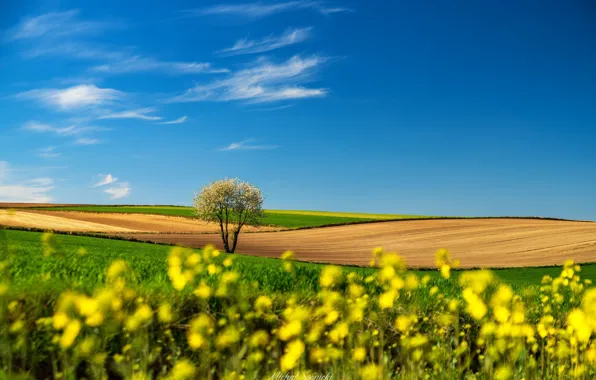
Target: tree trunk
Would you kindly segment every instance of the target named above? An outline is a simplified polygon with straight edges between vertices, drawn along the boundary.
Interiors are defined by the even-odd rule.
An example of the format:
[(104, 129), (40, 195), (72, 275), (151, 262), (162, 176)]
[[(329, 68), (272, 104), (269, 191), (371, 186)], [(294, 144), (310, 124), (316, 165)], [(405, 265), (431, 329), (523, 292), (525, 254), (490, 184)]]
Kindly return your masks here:
[(224, 232), (224, 228), (222, 220), (220, 218), (220, 223), (221, 237), (223, 242), (224, 250), (226, 253), (230, 253), (229, 247), (227, 234)]
[(233, 241), (231, 251), (231, 253), (234, 253), (236, 248), (237, 243), (240, 232), (241, 226), (234, 231), (233, 232)]

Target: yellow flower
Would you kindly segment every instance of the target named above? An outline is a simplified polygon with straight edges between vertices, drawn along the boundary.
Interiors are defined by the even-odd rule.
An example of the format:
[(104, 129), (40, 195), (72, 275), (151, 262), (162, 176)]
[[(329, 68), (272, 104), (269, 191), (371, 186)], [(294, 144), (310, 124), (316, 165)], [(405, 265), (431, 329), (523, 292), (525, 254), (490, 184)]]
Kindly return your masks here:
[(24, 327), (24, 322), (20, 319), (11, 324), (11, 325), (9, 329), (10, 332), (16, 334), (22, 331)]
[(466, 310), (474, 319), (479, 320), (483, 318), (487, 312), (487, 307), (480, 298), (476, 295), (472, 289), (466, 288), (463, 292), (463, 297), (466, 301), (468, 305)]
[(433, 286), (429, 291), (429, 295), (432, 296), (434, 296), (439, 290), (438, 286)]
[(281, 259), (284, 260), (294, 260), (295, 256), (294, 252), (292, 251), (286, 251), (281, 255)]
[(342, 340), (347, 336), (349, 331), (347, 323), (343, 322), (341, 323), (340, 323), (333, 329), (329, 332), (329, 338), (332, 342), (337, 343)]
[(254, 303), (254, 309), (261, 313), (271, 308), (272, 304), (272, 300), (267, 296), (262, 295), (257, 298)]
[(60, 340), (60, 346), (64, 349), (69, 348), (73, 344), (79, 333), (82, 326), (80, 321), (75, 319), (69, 322), (66, 327)]
[(103, 323), (104, 319), (104, 317), (102, 313), (98, 311), (87, 317), (87, 318), (85, 322), (88, 326), (95, 327), (99, 326)]
[(220, 347), (225, 348), (239, 341), (240, 339), (240, 334), (238, 330), (233, 326), (229, 326), (217, 336), (216, 341), (216, 345)]
[(396, 323), (396, 325), (397, 329), (403, 333), (404, 333), (408, 332), (413, 323), (416, 321), (416, 316), (409, 316), (401, 315), (397, 318)]
[(166, 323), (171, 323), (173, 319), (172, 308), (171, 304), (167, 303), (162, 303), (159, 307), (158, 314), (158, 318), (161, 322)]
[(505, 365), (502, 365), (496, 369), (495, 374), (495, 379), (498, 380), (506, 380), (510, 379), (513, 375), (513, 373), (510, 367)]
[(252, 334), (250, 338), (250, 345), (254, 347), (263, 346), (265, 346), (269, 341), (269, 336), (267, 332), (263, 330), (259, 330)]
[(389, 291), (384, 293), (379, 296), (379, 304), (381, 308), (381, 309), (385, 309), (393, 307), (395, 298), (396, 298), (397, 294), (397, 292), (396, 292), (392, 290)]
[(213, 291), (211, 289), (203, 280), (194, 292), (194, 294), (200, 298), (204, 299), (208, 299)]
[(223, 262), (223, 266), (227, 268), (228, 267), (232, 266), (233, 262), (231, 258), (227, 257), (229, 258), (226, 258)]
[(123, 273), (128, 269), (128, 264), (123, 260), (120, 259), (113, 261), (109, 268), (107, 274), (108, 278), (112, 279), (116, 277), (117, 277)]
[(170, 375), (170, 379), (175, 380), (179, 380), (194, 379), (196, 370), (191, 362), (185, 359), (181, 359), (174, 366), (172, 370)]
[(451, 267), (449, 265), (445, 264), (443, 264), (440, 269), (442, 277), (446, 279), (449, 279), (450, 277), (450, 271)]
[(412, 290), (418, 288), (419, 282), (417, 276), (414, 274), (408, 274), (406, 277), (406, 288)]
[(63, 312), (56, 312), (52, 318), (54, 328), (57, 329), (61, 329), (63, 328), (68, 324), (69, 320), (68, 316)]
[(297, 339), (289, 343), (286, 348), (285, 353), (282, 357), (280, 361), (280, 367), (283, 372), (287, 372), (295, 368), (303, 353), (305, 348), (304, 344), (301, 340)]
[(136, 317), (142, 321), (147, 321), (151, 319), (153, 314), (151, 308), (147, 305), (140, 305), (135, 312), (135, 317)]
[(365, 349), (361, 347), (358, 347), (354, 349), (353, 348), (352, 359), (358, 362), (362, 362), (365, 359), (366, 355), (366, 351)]
[(592, 334), (592, 329), (590, 325), (584, 312), (578, 309), (573, 309), (568, 315), (567, 320), (567, 324), (572, 327), (576, 335), (577, 339), (581, 342), (588, 342)]
[(196, 350), (204, 346), (206, 342), (206, 341), (201, 334), (197, 333), (190, 333), (188, 336), (188, 343), (191, 348)]
[(360, 375), (362, 379), (363, 380), (376, 380), (381, 379), (383, 378), (381, 372), (380, 368), (374, 364), (368, 364), (360, 370)]
[(326, 287), (330, 287), (335, 285), (341, 276), (341, 269), (336, 266), (325, 266), (321, 272), (320, 277), (320, 282), (321, 286)]
[(295, 320), (285, 324), (279, 329), (279, 333), (278, 334), (280, 339), (284, 341), (288, 340), (298, 335), (302, 330), (302, 325), (300, 321), (299, 320)]

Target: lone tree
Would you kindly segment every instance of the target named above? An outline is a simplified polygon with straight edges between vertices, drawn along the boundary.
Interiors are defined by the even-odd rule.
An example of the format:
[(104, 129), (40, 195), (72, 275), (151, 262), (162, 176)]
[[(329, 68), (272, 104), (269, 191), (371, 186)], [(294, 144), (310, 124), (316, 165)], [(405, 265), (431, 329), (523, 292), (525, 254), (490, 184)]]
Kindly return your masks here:
[[(244, 225), (259, 225), (265, 216), (262, 208), (263, 200), (260, 189), (250, 184), (235, 178), (215, 181), (204, 187), (194, 195), (193, 204), (198, 217), (209, 222), (219, 223), (225, 252), (230, 253), (234, 253), (237, 244), (239, 233)], [(231, 244), (229, 239), (231, 234), (232, 239)]]

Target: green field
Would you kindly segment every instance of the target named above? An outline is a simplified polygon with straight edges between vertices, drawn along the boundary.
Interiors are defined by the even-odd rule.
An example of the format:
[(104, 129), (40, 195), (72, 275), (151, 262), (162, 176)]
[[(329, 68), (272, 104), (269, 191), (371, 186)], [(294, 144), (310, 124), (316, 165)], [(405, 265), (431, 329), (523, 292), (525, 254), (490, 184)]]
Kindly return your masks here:
[[(263, 224), (291, 228), (299, 228), (351, 223), (382, 220), (430, 218), (426, 216), (394, 214), (339, 213), (335, 212), (309, 211), (284, 210), (265, 210), (266, 217)], [(136, 213), (166, 215), (184, 217), (195, 217), (194, 210), (192, 207), (179, 206), (114, 206), (86, 205), (84, 206), (76, 206), (46, 207), (41, 209), (61, 211), (100, 212), (113, 213)]]
[[(171, 289), (167, 275), (166, 258), (171, 246), (81, 236), (55, 235), (59, 255), (44, 257), (41, 233), (35, 232), (4, 230), (3, 244), (11, 246), (11, 274), (13, 285), (19, 289), (65, 288), (73, 286), (80, 289), (89, 290), (104, 282), (105, 269), (113, 260), (122, 259), (128, 261), (138, 276), (136, 280), (146, 290)], [(246, 282), (259, 281), (260, 289), (270, 292), (316, 292), (318, 288), (317, 280), (322, 264), (296, 263), (296, 279), (284, 272), (280, 260), (243, 255), (233, 255), (237, 271), (241, 274), (241, 278)], [(541, 268), (520, 268), (495, 270), (496, 275), (504, 281), (516, 286), (537, 285), (545, 274), (556, 276), (560, 271), (560, 267), (543, 267)], [(596, 264), (589, 264), (582, 267), (582, 278), (596, 280)], [(375, 269), (345, 266), (345, 271), (355, 271), (364, 275), (375, 273)], [(437, 270), (418, 270), (418, 275), (429, 274), (439, 281)], [(86, 251), (85, 256), (77, 253), (82, 246)], [(455, 276), (460, 271), (454, 271)]]
[[(108, 373), (117, 373), (123, 378), (133, 378), (133, 373), (144, 372), (147, 378), (208, 378), (214, 373), (249, 373), (246, 378), (271, 378), (271, 374), (287, 370), (286, 359), (293, 342), (286, 342), (285, 334), (297, 334), (288, 318), (295, 314), (305, 319), (304, 334), (315, 331), (314, 323), (327, 329), (318, 341), (304, 340), (300, 349), (308, 352), (319, 347), (330, 347), (341, 351), (346, 360), (326, 363), (323, 368), (307, 361), (298, 367), (335, 373), (346, 379), (362, 378), (355, 375), (382, 358), (387, 373), (370, 375), (368, 379), (391, 378), (404, 368), (417, 375), (403, 378), (473, 378), (465, 374), (482, 371), (482, 364), (471, 364), (477, 355), (491, 355), (490, 347), (480, 347), (463, 357), (453, 354), (462, 339), (468, 346), (476, 343), (483, 326), (481, 317), (491, 322), (496, 313), (485, 309), (479, 318), (472, 317), (478, 308), (466, 307), (466, 292), (457, 279), (464, 271), (453, 271), (450, 279), (443, 279), (435, 269), (391, 273), (392, 279), (404, 278), (401, 293), (392, 295), (383, 277), (394, 264), (387, 264), (381, 271), (371, 268), (343, 267), (343, 273), (356, 272), (355, 280), (320, 264), (293, 263), (293, 273), (287, 273), (281, 260), (241, 255), (220, 255), (206, 265), (190, 260), (193, 256), (184, 251), (177, 264), (167, 264), (170, 246), (93, 237), (10, 230), (0, 231), (0, 378), (30, 379), (41, 378), (109, 378)], [(524, 303), (533, 334), (537, 323), (544, 314), (544, 293), (537, 290), (543, 275), (558, 276), (561, 267), (494, 270), (499, 281), (488, 284), (485, 297), (490, 308), (502, 282), (509, 283)], [(570, 289), (562, 289), (562, 301), (549, 301), (557, 308), (553, 312), (561, 337), (566, 330), (567, 313), (578, 313), (582, 296), (572, 298)], [(394, 349), (404, 338), (402, 324), (410, 320), (417, 335), (411, 336), (429, 346), (420, 366), (419, 359), (412, 359), (408, 351)], [(273, 359), (251, 364), (256, 337), (266, 333), (268, 354)], [(546, 364), (538, 375), (525, 378), (561, 378), (552, 375), (564, 360), (554, 355), (543, 360)], [(170, 375), (183, 359), (196, 366), (196, 377)], [(193, 273), (190, 287), (184, 283), (176, 290), (172, 284), (183, 275), (182, 268)], [(596, 264), (583, 265), (581, 279), (596, 280)], [(108, 278), (106, 269), (117, 259), (125, 259), (131, 270), (122, 266)], [(376, 354), (363, 363), (352, 354), (362, 346), (364, 356)], [(201, 287), (216, 290), (215, 295), (202, 296), (193, 290)], [(225, 266), (224, 260), (231, 257), (234, 263), (219, 275), (213, 273)], [(330, 326), (325, 323), (331, 313), (341, 319)], [(366, 292), (362, 297), (353, 295), (350, 281), (356, 281), (356, 292)], [(344, 323), (359, 313), (363, 313), (359, 322)], [(505, 338), (523, 345), (526, 338)], [(337, 335), (341, 332), (347, 338), (337, 343)], [(542, 352), (532, 353), (540, 364)], [(455, 306), (450, 315), (445, 314), (453, 301)], [(479, 282), (483, 274), (469, 274)], [(588, 379), (596, 373), (590, 366)], [(429, 274), (429, 283), (419, 280)], [(435, 377), (437, 371), (445, 369), (443, 375)], [(197, 352), (197, 344), (207, 346)], [(441, 349), (439, 357), (430, 354)], [(502, 360), (510, 366), (509, 356)], [(235, 276), (232, 283), (223, 280)], [(499, 378), (490, 374), (483, 378)]]

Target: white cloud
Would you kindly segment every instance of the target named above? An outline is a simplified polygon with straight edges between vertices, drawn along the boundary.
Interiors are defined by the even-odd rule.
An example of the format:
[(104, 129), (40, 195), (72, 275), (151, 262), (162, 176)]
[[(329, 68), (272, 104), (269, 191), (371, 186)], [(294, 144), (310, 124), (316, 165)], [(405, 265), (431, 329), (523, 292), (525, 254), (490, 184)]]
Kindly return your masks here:
[(40, 178), (36, 178), (25, 181), (21, 183), (27, 185), (42, 186), (51, 186), (53, 182), (54, 181), (50, 178), (46, 177), (42, 177)]
[(128, 183), (124, 182), (117, 184), (117, 186), (105, 189), (104, 192), (110, 195), (109, 199), (120, 199), (126, 197), (130, 195), (131, 189)]
[(295, 85), (298, 82), (302, 82), (310, 79), (315, 69), (324, 62), (325, 58), (315, 56), (304, 59), (298, 56), (294, 56), (282, 64), (274, 64), (262, 59), (253, 67), (233, 73), (226, 79), (216, 81), (206, 85), (198, 85), (188, 90), (183, 94), (167, 100), (171, 102), (219, 101), (246, 100), (252, 102), (271, 102), (281, 100), (295, 99), (311, 97), (321, 97), (326, 95), (329, 90), (322, 88), (307, 88)]
[(47, 146), (49, 147), (39, 149), (37, 155), (38, 157), (45, 158), (54, 158), (60, 156), (60, 153), (56, 152), (56, 147), (52, 146)]
[(96, 180), (99, 180), (91, 187), (98, 187), (107, 185), (115, 182), (119, 179), (114, 177), (110, 174), (105, 175), (101, 174), (99, 174), (96, 178)]
[(74, 144), (77, 145), (81, 145), (85, 146), (90, 145), (96, 145), (101, 143), (101, 140), (93, 138), (79, 138), (75, 140)]
[(9, 171), (11, 170), (9, 164), (4, 161), (0, 161), (0, 202), (23, 202), (46, 203), (51, 202), (52, 198), (48, 194), (53, 188), (52, 184), (53, 182), (51, 178), (35, 178), (30, 180), (13, 183), (6, 183)]
[(253, 40), (243, 39), (238, 41), (230, 48), (220, 50), (219, 53), (226, 55), (234, 55), (258, 53), (266, 52), (305, 41), (310, 37), (312, 27), (308, 27), (302, 28), (287, 29), (282, 35), (276, 36), (271, 35), (259, 40)]
[(351, 11), (350, 9), (341, 7), (332, 7), (326, 6), (324, 2), (320, 1), (312, 1), (301, 0), (297, 1), (290, 1), (274, 3), (264, 3), (260, 2), (239, 4), (221, 4), (201, 9), (197, 9), (187, 12), (194, 15), (236, 15), (255, 19), (264, 17), (279, 13), (291, 11), (304, 10), (308, 9), (313, 10), (322, 14), (327, 14)]
[(248, 143), (255, 141), (252, 139), (248, 139), (243, 141), (239, 142), (232, 143), (224, 148), (219, 149), (220, 151), (243, 150), (266, 150), (275, 149), (279, 147), (278, 145), (252, 145)]
[(162, 118), (158, 116), (152, 116), (146, 114), (155, 112), (155, 109), (151, 108), (144, 108), (140, 109), (125, 111), (114, 113), (112, 113), (99, 117), (99, 119), (132, 119), (153, 120), (161, 120)]
[(187, 120), (187, 116), (184, 116), (177, 119), (165, 122), (157, 123), (160, 124), (168, 125), (173, 124), (179, 124), (183, 123)]
[(33, 132), (42, 133), (53, 133), (57, 135), (67, 136), (78, 135), (89, 132), (98, 131), (103, 131), (107, 128), (88, 126), (84, 126), (72, 125), (65, 127), (54, 127), (54, 126), (36, 121), (29, 121), (23, 125), (22, 129)]
[(163, 72), (171, 74), (187, 74), (210, 73), (225, 73), (230, 71), (226, 69), (213, 68), (210, 63), (200, 62), (188, 62), (162, 61), (148, 57), (138, 56), (129, 56), (127, 57), (104, 64), (92, 67), (91, 70), (96, 72), (117, 74), (141, 72)]
[(79, 109), (84, 107), (101, 105), (110, 103), (124, 95), (124, 93), (110, 88), (100, 88), (92, 84), (86, 84), (84, 85), (79, 85), (63, 89), (37, 89), (24, 92), (17, 94), (17, 98), (30, 99), (37, 100), (49, 106), (56, 106), (63, 110)]
[(5, 40), (12, 41), (16, 40), (40, 38), (46, 37), (54, 39), (66, 36), (89, 34), (95, 34), (101, 32), (107, 28), (117, 26), (114, 23), (78, 20), (79, 10), (71, 10), (63, 12), (52, 12), (24, 19), (16, 26), (11, 29), (6, 33)]

